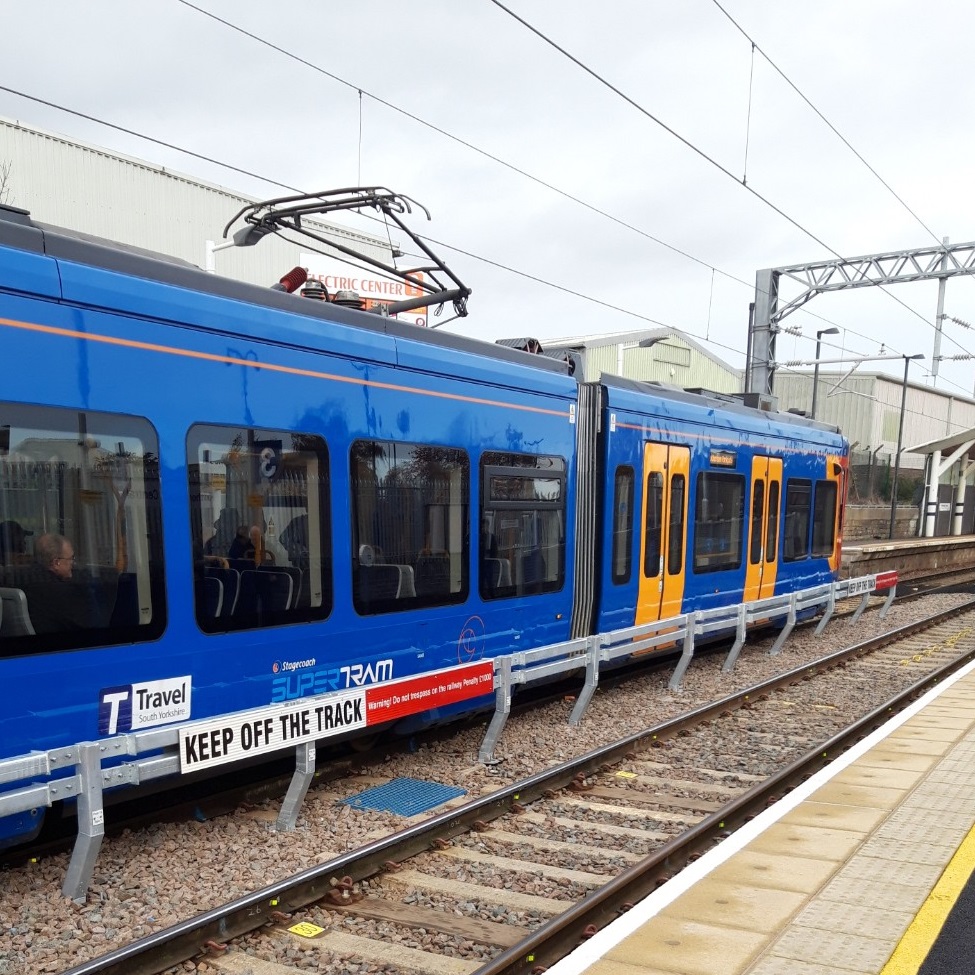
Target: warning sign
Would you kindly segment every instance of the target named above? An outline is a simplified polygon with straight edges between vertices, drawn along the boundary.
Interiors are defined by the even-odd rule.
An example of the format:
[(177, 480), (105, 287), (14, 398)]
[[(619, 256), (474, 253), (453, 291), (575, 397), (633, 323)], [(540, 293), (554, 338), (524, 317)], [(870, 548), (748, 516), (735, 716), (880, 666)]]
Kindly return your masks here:
[(368, 688), (366, 692), (366, 701), (368, 724), (374, 724), (402, 717), (422, 711), (445, 706), (489, 693), (493, 690), (493, 665), (491, 661), (484, 661), (476, 664), (455, 668), (451, 670)]
[(251, 712), (242, 712), (203, 722), (198, 722), (180, 730), (180, 755), (181, 773), (195, 771), (323, 738), (344, 731), (365, 727), (364, 691), (356, 690), (315, 698)]
[(489, 660), (353, 690), (336, 692), (192, 723), (180, 729), (179, 737), (181, 773), (188, 773), (302, 744), (485, 695), (493, 691), (493, 663)]

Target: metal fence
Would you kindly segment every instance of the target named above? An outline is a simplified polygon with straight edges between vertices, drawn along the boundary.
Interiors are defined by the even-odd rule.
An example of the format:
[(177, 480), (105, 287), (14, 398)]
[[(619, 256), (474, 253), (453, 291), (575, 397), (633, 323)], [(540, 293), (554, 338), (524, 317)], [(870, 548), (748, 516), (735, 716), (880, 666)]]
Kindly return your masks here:
[[(665, 620), (495, 658), (493, 662), (495, 709), (479, 752), (481, 761), (490, 760), (508, 717), (515, 687), (577, 672), (584, 674), (583, 686), (567, 721), (578, 725), (597, 688), (601, 666), (637, 654), (678, 648), (680, 653), (669, 687), (677, 690), (702, 638), (735, 634), (735, 641), (724, 662), (725, 672), (734, 667), (752, 624), (770, 622), (780, 625), (780, 633), (768, 653), (777, 655), (798, 620), (822, 614), (816, 632), (820, 634), (830, 620), (838, 600), (859, 597), (861, 602), (849, 622), (856, 623), (874, 592), (888, 592), (881, 615), (885, 615), (896, 593), (897, 573), (889, 572), (826, 584), (787, 595), (686, 614)], [(0, 805), (0, 816), (14, 815), (73, 799), (77, 802), (78, 833), (62, 889), (65, 897), (84, 903), (104, 834), (104, 791), (142, 784), (181, 773), (180, 736), (213, 721), (205, 719), (27, 754), (0, 761)], [(305, 741), (295, 747), (295, 771), (275, 827), (284, 831), (294, 829), (300, 808), (315, 773), (315, 741)], [(308, 705), (327, 704), (345, 692), (334, 692), (303, 700)], [(270, 718), (283, 706), (271, 705), (245, 713)]]

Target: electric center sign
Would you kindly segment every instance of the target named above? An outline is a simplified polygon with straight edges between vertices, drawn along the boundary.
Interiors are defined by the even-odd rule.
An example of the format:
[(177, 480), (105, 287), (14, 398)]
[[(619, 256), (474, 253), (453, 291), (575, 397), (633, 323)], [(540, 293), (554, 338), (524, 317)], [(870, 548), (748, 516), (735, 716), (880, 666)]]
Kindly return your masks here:
[[(339, 291), (354, 291), (363, 299), (367, 310), (374, 310), (382, 305), (424, 296), (425, 291), (401, 281), (382, 277), (378, 273), (360, 269), (320, 254), (301, 252), (298, 259), (308, 274), (308, 279), (320, 281), (332, 297)], [(425, 328), (428, 323), (428, 308), (421, 307), (393, 316)], [(417, 272), (416, 277), (422, 278), (422, 272)]]

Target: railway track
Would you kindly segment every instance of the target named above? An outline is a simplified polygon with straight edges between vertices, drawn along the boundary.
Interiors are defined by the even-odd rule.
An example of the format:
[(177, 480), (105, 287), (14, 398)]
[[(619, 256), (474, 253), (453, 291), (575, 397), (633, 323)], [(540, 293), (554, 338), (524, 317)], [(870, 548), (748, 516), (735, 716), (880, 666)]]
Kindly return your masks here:
[(466, 803), (333, 860), (71, 970), (70, 975), (180, 971), (187, 960), (199, 971), (279, 975), (309, 969), (414, 972), (424, 975), (499, 975), (547, 966), (777, 798), (943, 676), (975, 656), (975, 601), (842, 651)]

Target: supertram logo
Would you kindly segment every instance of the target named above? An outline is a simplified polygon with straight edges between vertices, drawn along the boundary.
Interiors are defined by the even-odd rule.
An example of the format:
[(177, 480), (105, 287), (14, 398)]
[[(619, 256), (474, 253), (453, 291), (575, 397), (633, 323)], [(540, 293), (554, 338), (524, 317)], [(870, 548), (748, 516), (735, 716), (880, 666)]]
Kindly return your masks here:
[(167, 679), (113, 687), (101, 690), (99, 694), (99, 734), (112, 735), (186, 720), (191, 717), (192, 677), (188, 675)]
[(393, 679), (393, 659), (378, 660), (367, 664), (355, 664), (338, 667), (315, 668), (316, 659), (299, 661), (275, 661), (272, 666), (271, 703), (279, 703), (319, 695), (329, 692), (376, 684)]
[(372, 686), (345, 690), (193, 723), (179, 730), (181, 773), (187, 773), (314, 741), (489, 694), (493, 692), (493, 662), (484, 661)]

